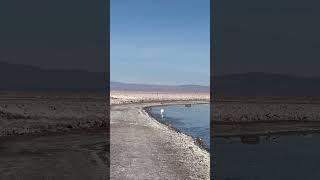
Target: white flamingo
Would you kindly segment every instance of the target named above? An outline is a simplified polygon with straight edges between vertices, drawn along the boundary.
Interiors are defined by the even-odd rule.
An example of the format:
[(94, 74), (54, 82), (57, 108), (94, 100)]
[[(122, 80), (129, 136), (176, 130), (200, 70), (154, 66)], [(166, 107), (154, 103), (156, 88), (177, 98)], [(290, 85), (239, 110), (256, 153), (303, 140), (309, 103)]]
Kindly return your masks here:
[(162, 119), (164, 118), (164, 109), (161, 108), (160, 111)]

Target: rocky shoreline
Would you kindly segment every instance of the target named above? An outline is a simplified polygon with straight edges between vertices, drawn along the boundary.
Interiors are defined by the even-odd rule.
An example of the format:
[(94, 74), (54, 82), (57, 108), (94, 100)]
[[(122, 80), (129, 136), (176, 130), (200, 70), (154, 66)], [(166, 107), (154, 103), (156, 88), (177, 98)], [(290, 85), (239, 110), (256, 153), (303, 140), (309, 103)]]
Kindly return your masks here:
[[(153, 115), (150, 111), (152, 107), (163, 106), (170, 105), (193, 104), (191, 105), (198, 104), (207, 104), (211, 102), (199, 101), (188, 101), (184, 102), (178, 101), (180, 102), (174, 102), (174, 101), (169, 104), (165, 104), (150, 106), (144, 107), (143, 110), (152, 118), (156, 120), (160, 123), (167, 126), (170, 129), (178, 133), (182, 133), (180, 129), (176, 128), (169, 123), (160, 119), (160, 118)], [(202, 149), (203, 149), (210, 153), (208, 145), (205, 144), (200, 138), (196, 137), (192, 137), (191, 135), (183, 133), (184, 134), (191, 137), (194, 141), (194, 143)]]
[[(151, 117), (143, 109), (149, 106), (161, 105), (161, 103), (145, 103), (137, 104), (133, 103), (131, 104), (116, 105), (111, 108), (111, 137), (110, 141), (111, 145), (111, 178), (119, 179), (123, 178), (138, 177), (144, 179), (152, 178), (156, 179), (165, 177), (169, 179), (210, 179), (210, 156), (208, 152), (196, 145), (193, 138), (184, 134), (175, 131)], [(167, 104), (177, 104), (177, 101), (172, 101)]]

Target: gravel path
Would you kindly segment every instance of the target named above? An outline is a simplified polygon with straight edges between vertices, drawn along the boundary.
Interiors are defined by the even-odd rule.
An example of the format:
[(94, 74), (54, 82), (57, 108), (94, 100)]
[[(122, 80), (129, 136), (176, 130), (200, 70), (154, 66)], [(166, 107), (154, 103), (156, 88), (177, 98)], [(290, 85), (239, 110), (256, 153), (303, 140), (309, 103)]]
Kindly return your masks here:
[(110, 167), (111, 179), (209, 179), (209, 153), (195, 145), (193, 139), (186, 135), (174, 131), (168, 127), (158, 122), (154, 119), (148, 116), (142, 107), (157, 105), (157, 103), (148, 103), (144, 104), (135, 104), (117, 105), (111, 107), (111, 120), (110, 127), (111, 131), (110, 148), (111, 162)]

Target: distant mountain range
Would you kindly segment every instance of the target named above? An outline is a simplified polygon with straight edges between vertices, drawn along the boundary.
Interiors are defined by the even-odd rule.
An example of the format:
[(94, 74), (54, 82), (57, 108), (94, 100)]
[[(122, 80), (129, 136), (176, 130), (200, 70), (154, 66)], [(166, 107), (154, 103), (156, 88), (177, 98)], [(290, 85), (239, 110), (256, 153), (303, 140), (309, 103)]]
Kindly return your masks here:
[[(244, 96), (251, 97), (255, 96), (257, 97), (262, 96), (293, 97), (320, 96), (320, 77), (299, 77), (291, 75), (257, 72), (249, 72), (251, 73), (232, 74), (220, 76), (216, 76), (212, 77), (212, 82), (211, 87), (214, 92), (215, 96)], [(111, 90), (128, 90), (151, 91), (178, 91), (187, 92), (185, 91), (193, 92), (209, 92), (210, 90), (208, 86), (189, 85), (175, 86), (150, 85), (140, 84), (131, 84), (115, 82), (111, 82)]]
[(235, 74), (220, 76), (212, 77), (213, 84), (212, 85), (215, 95), (220, 96), (278, 96), (283, 97), (294, 96), (320, 96), (320, 77), (299, 77), (291, 75), (275, 74), (271, 73), (253, 72), (250, 73)]
[[(105, 92), (105, 89), (109, 87), (107, 83), (107, 73), (97, 72), (91, 72), (76, 70), (46, 70), (31, 66), (6, 63), (7, 62), (0, 62), (0, 90), (42, 91), (88, 91)], [(254, 72), (252, 73), (233, 74), (229, 75), (217, 76), (212, 77), (212, 83), (211, 87), (217, 96), (296, 96), (320, 96), (320, 77), (299, 77), (288, 75)], [(176, 86), (164, 85), (155, 85), (139, 84), (115, 82), (110, 82), (110, 90), (123, 90), (146, 91), (170, 91), (193, 92), (210, 92), (209, 86), (189, 85), (180, 85)]]
[(106, 73), (98, 72), (91, 72), (76, 70), (46, 70), (39, 68), (27, 65), (13, 64), (5, 62), (0, 62), (0, 90), (28, 91), (77, 91), (103, 92), (105, 91)]
[(161, 92), (162, 91), (166, 91), (171, 92), (169, 91), (176, 92), (210, 92), (210, 88), (209, 86), (191, 85), (179, 85), (175, 86), (171, 85), (158, 85), (142, 84), (126, 83), (114, 82), (110, 82), (110, 88), (111, 90), (115, 90), (142, 91), (157, 91)]

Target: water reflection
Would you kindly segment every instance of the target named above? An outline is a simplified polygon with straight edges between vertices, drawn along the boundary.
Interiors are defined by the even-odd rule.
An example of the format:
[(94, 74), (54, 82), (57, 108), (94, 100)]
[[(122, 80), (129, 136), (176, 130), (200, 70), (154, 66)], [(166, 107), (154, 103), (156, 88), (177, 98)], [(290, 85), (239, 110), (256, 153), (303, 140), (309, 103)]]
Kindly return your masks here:
[(320, 179), (320, 168), (319, 164), (320, 158), (320, 134), (310, 134), (308, 135), (283, 135), (279, 136), (275, 135), (269, 136), (244, 136), (228, 138), (217, 138), (213, 139), (214, 147), (211, 152), (212, 152), (214, 167), (213, 167), (215, 179), (229, 180), (233, 179), (250, 180), (268, 180), (273, 179), (278, 180), (285, 180), (316, 179)]

